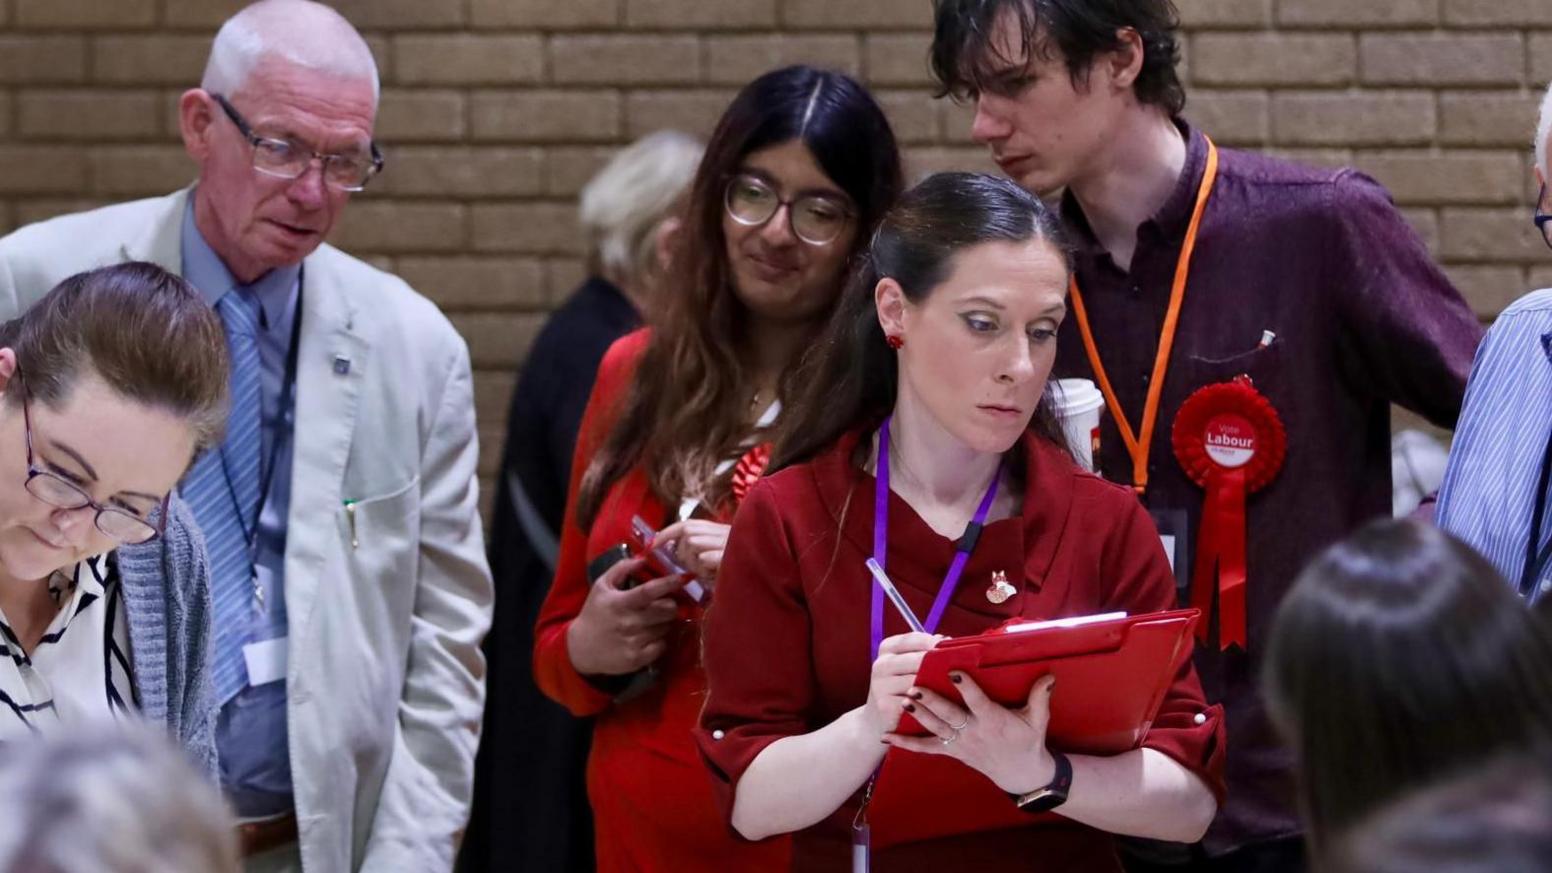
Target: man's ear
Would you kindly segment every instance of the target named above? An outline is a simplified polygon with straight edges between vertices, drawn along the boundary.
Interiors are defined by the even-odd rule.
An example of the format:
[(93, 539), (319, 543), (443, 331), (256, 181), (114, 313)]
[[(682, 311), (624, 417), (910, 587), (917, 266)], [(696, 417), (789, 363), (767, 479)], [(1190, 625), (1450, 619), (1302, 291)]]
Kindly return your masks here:
[(909, 304), (903, 289), (895, 279), (885, 276), (879, 280), (875, 287), (874, 295), (877, 314), (881, 327), (886, 336), (899, 336), (903, 338), (905, 333), (906, 310)]
[(214, 99), (203, 89), (195, 88), (187, 91), (179, 98), (178, 106), (180, 133), (185, 146), (186, 153), (197, 162), (203, 163), (211, 148), (210, 137), (215, 120), (213, 109)]
[(1095, 66), (1101, 68), (1112, 86), (1117, 90), (1127, 90), (1132, 88), (1141, 71), (1145, 58), (1145, 48), (1141, 35), (1133, 28), (1128, 27), (1117, 30), (1116, 37), (1121, 46), (1095, 59)]

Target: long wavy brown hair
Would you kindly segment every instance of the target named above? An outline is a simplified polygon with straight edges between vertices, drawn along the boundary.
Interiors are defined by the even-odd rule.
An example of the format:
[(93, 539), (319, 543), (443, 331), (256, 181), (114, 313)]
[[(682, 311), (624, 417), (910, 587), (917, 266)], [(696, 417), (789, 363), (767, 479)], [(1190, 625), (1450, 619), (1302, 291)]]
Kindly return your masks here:
[[(656, 497), (672, 505), (692, 490), (713, 506), (728, 497), (728, 476), (711, 482), (711, 471), (747, 436), (746, 409), (755, 386), (752, 369), (739, 353), (750, 325), (747, 310), (734, 293), (722, 222), (724, 189), (745, 158), (755, 151), (795, 140), (805, 145), (827, 177), (847, 194), (856, 210), (857, 229), (847, 261), (849, 267), (903, 186), (899, 150), (886, 116), (867, 90), (845, 74), (796, 65), (761, 75), (738, 93), (718, 123), (692, 185), (685, 222), (659, 311), (652, 314), (652, 332), (627, 392), (619, 398), (614, 424), (584, 473), (575, 510), (578, 525), (590, 528), (611, 485), (640, 464)], [(777, 386), (783, 405), (794, 390), (790, 364)]]

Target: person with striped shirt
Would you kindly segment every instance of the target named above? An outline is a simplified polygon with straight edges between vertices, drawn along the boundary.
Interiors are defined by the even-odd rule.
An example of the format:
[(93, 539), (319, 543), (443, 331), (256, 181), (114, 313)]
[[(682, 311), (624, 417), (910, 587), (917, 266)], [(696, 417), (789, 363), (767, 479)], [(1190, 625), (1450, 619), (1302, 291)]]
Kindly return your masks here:
[[(1552, 288), (1533, 291), (1511, 304), (1496, 319), (1476, 353), (1435, 512), (1435, 523), (1478, 550), (1530, 601), (1552, 603), (1552, 520), (1545, 518), (1552, 475), (1552, 329)], [(1542, 100), (1534, 144), (1535, 162), (1533, 173), (1540, 189), (1531, 220), (1548, 246), (1552, 247), (1552, 199), (1547, 188), (1552, 169), (1547, 156), (1552, 142), (1552, 89), (1550, 85)]]
[(0, 325), (0, 745), (110, 723), (161, 722), (197, 766), (215, 778), (214, 707), (205, 670), (211, 606), (204, 548), (189, 511), (171, 492), (198, 452), (219, 442), (227, 405), (228, 358), (220, 320), (193, 287), (153, 264), (125, 263), (68, 277), (19, 317)]

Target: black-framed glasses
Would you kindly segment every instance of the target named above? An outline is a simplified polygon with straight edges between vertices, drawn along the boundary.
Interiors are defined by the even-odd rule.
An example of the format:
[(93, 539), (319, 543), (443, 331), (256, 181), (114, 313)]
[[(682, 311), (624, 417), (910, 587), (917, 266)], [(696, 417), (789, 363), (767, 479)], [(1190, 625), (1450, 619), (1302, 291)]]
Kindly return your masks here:
[(24, 486), (32, 496), (51, 506), (66, 510), (77, 510), (88, 507), (95, 510), (94, 525), (100, 532), (120, 543), (137, 544), (148, 542), (164, 533), (169, 496), (162, 498), (155, 525), (125, 509), (103, 505), (95, 501), (79, 486), (58, 474), (37, 466), (34, 457), (32, 430), (30, 422), (30, 396), (19, 370), (16, 377), (21, 387), (27, 455), (27, 475)]
[(759, 176), (743, 173), (735, 176), (729, 181), (725, 194), (725, 208), (729, 216), (740, 224), (752, 227), (764, 225), (785, 205), (788, 209), (788, 223), (793, 234), (802, 241), (815, 246), (825, 245), (835, 240), (845, 231), (852, 214), (851, 208), (838, 198), (821, 194), (807, 194), (789, 200), (782, 198), (775, 188)]
[(1542, 183), (1533, 212), (1533, 222), (1541, 233), (1545, 243), (1552, 249), (1552, 228), (1548, 226), (1552, 221), (1552, 215), (1542, 212), (1542, 205), (1545, 201), (1547, 190), (1546, 184)]
[(385, 162), (375, 142), (369, 145), (369, 154), (323, 154), (298, 141), (269, 138), (258, 135), (223, 95), (211, 94), (253, 149), (253, 168), (262, 173), (284, 179), (296, 179), (308, 172), (315, 158), (322, 163), (324, 179), (329, 186), (353, 193), (363, 190), (371, 178), (383, 170)]

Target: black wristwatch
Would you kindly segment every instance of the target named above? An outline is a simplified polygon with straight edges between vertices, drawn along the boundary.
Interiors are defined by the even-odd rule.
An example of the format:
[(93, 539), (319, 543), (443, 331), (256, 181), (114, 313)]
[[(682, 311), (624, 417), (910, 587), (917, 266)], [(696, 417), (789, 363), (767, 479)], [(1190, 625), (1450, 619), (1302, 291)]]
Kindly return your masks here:
[(1067, 801), (1072, 781), (1072, 767), (1068, 758), (1060, 752), (1052, 751), (1051, 755), (1055, 765), (1055, 772), (1052, 781), (1047, 785), (1023, 794), (1010, 794), (1021, 811), (1034, 814), (1052, 811)]

